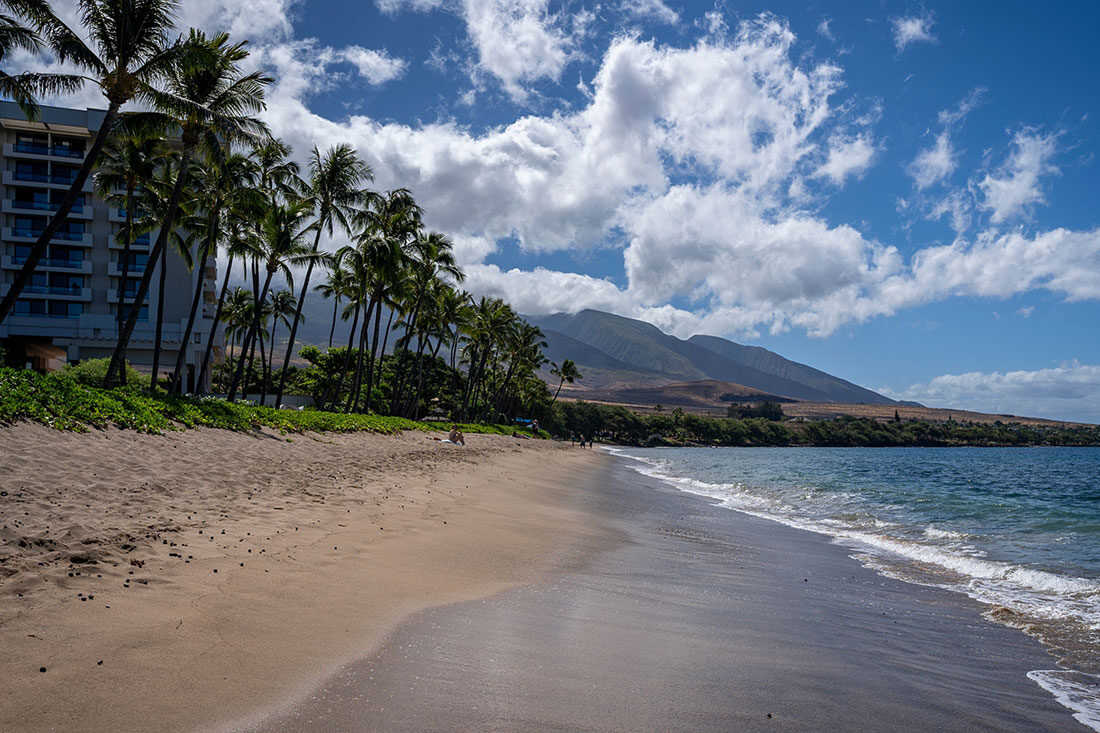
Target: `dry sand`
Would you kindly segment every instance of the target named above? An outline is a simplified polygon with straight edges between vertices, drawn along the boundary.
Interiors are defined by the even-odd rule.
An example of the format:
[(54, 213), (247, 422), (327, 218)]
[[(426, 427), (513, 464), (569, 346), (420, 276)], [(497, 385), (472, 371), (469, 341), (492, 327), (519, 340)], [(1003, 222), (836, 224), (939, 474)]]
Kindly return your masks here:
[(181, 730), (241, 727), (299, 702), (336, 670), (375, 651), (388, 633), (416, 611), (488, 595), (580, 565), (596, 550), (618, 541), (596, 515), (584, 509), (573, 487), (585, 483), (608, 458), (553, 443), (474, 435), (465, 448), (433, 442), (425, 433), (395, 436), (242, 434), (205, 428), (155, 437), (110, 429), (85, 435), (60, 433), (34, 424), (0, 428), (0, 730)]

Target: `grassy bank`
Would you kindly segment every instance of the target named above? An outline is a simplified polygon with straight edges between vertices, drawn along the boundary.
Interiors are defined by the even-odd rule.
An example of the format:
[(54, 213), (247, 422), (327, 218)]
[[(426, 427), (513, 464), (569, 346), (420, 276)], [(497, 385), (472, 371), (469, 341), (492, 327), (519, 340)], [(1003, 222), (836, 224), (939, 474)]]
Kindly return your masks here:
[[(91, 428), (117, 427), (152, 433), (203, 426), (233, 430), (247, 430), (259, 427), (269, 427), (285, 432), (356, 432), (395, 433), (404, 430), (430, 431), (449, 428), (451, 423), (426, 424), (396, 417), (374, 415), (344, 414), (310, 410), (283, 410), (210, 398), (197, 398), (174, 395), (150, 395), (130, 386), (106, 390), (84, 384), (65, 373), (40, 374), (27, 370), (0, 368), (0, 422), (31, 420), (62, 430), (83, 432)], [(463, 432), (512, 434), (512, 427), (495, 425), (462, 425)]]

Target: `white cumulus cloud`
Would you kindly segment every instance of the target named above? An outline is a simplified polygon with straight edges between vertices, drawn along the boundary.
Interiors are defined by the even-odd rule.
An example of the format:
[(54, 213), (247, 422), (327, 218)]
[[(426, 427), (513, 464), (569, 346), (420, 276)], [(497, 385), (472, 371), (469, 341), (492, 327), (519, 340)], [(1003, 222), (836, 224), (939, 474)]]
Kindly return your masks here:
[(407, 62), (402, 59), (391, 57), (385, 50), (379, 51), (353, 45), (344, 48), (340, 55), (346, 61), (356, 67), (360, 76), (366, 79), (371, 85), (380, 85), (399, 78), (406, 72)]
[(957, 167), (956, 155), (948, 132), (946, 130), (937, 135), (934, 145), (920, 152), (907, 168), (907, 172), (913, 179), (919, 190), (925, 189), (950, 177)]

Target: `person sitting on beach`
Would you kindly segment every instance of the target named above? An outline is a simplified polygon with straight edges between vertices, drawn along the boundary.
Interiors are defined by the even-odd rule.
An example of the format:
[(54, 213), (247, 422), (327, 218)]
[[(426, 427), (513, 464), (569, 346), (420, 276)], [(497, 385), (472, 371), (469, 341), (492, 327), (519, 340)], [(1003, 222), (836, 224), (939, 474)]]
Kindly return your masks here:
[(448, 435), (448, 440), (452, 443), (464, 445), (464, 438), (463, 434), (459, 429), (458, 425), (453, 425)]

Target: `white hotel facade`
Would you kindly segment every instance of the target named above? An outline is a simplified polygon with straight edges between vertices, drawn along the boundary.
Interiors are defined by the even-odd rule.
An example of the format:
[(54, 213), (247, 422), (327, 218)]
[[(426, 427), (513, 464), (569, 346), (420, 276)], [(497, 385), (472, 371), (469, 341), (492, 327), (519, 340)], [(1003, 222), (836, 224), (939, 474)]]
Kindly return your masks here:
[[(0, 345), (4, 346), (8, 363), (49, 371), (79, 360), (108, 357), (116, 344), (118, 308), (132, 302), (157, 232), (142, 235), (132, 244), (128, 293), (120, 293), (123, 250), (119, 229), (125, 221), (125, 212), (111, 207), (94, 193), (94, 168), (79, 198), (35, 271), (32, 282), (20, 295), (13, 313), (0, 325)], [(43, 107), (38, 121), (28, 122), (16, 104), (0, 101), (0, 160), (3, 225), (0, 229), (0, 295), (6, 294), (37, 238), (70, 185), (103, 118), (103, 111)], [(203, 277), (203, 300), (186, 353), (187, 372), (184, 386), (191, 392), (209, 337), (220, 338), (212, 320), (216, 304), (216, 268), (213, 263), (202, 273), (188, 271), (181, 258), (168, 251), (164, 302), (157, 298), (156, 275), (126, 355), (133, 365), (144, 372), (151, 370), (156, 312), (163, 308), (162, 373), (174, 368), (197, 282)], [(215, 356), (222, 355), (215, 341)]]

